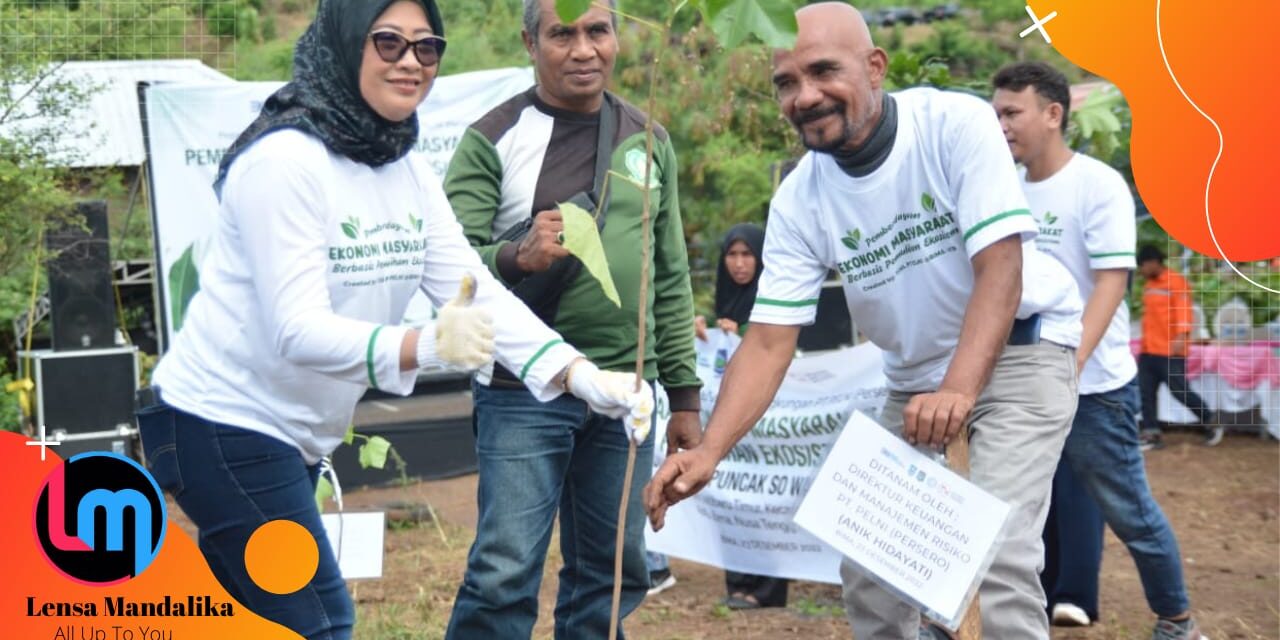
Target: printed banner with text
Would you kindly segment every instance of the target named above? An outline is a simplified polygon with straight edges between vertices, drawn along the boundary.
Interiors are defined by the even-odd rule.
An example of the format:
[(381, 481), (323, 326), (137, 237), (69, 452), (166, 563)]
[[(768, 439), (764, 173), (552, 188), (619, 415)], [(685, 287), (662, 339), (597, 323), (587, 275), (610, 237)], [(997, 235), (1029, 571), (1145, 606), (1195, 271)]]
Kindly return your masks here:
[[(838, 583), (839, 553), (791, 521), (816, 472), (853, 409), (873, 416), (879, 413), (886, 395), (880, 349), (869, 343), (860, 346), (794, 359), (775, 399), (763, 417), (719, 466), (714, 480), (700, 493), (670, 509), (662, 532), (645, 531), (649, 550), (745, 573)], [(736, 335), (713, 329), (707, 342), (698, 341), (698, 375), (703, 382), (702, 399), (704, 424), (714, 407), (724, 369), (739, 341)], [(654, 468), (661, 464), (665, 450), (665, 411), (660, 411)]]

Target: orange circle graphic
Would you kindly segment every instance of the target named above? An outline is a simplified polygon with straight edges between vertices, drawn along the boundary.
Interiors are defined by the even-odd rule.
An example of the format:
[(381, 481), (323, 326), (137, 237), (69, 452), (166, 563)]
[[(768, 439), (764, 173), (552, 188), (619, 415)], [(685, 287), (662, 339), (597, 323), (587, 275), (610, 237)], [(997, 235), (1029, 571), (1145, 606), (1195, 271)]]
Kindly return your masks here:
[(306, 528), (295, 522), (287, 520), (274, 520), (259, 527), (250, 538), (245, 549), (245, 564), (248, 574), (259, 587), (268, 592), (279, 595), (294, 593), (309, 583), (314, 576), (318, 566), (319, 554), (315, 540)]

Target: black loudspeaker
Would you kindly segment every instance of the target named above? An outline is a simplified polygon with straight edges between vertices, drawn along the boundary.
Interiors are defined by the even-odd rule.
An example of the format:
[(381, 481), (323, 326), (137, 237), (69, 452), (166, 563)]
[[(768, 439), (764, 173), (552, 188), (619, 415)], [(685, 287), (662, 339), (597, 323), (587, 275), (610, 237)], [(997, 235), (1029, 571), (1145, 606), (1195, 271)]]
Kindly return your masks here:
[(137, 431), (134, 422), (134, 398), (138, 376), (136, 346), (62, 352), (48, 350), (24, 351), (19, 353), (34, 382), (34, 425), (43, 427), (47, 439), (60, 442), (56, 452), (65, 459), (77, 453), (92, 450), (105, 450), (132, 456), (135, 452)]
[(823, 284), (819, 298), (816, 318), (814, 324), (802, 327), (798, 339), (797, 348), (803, 351), (820, 351), (831, 350), (855, 344), (853, 326), (842, 286), (838, 280), (829, 280)]
[[(47, 245), (53, 258), (47, 264), (52, 326), (52, 346), (55, 351), (108, 348), (114, 346), (115, 308), (111, 279), (112, 275), (109, 255), (107, 206), (105, 201), (87, 201), (78, 204), (71, 223), (48, 234)], [(83, 218), (85, 228), (79, 227), (75, 218)]]

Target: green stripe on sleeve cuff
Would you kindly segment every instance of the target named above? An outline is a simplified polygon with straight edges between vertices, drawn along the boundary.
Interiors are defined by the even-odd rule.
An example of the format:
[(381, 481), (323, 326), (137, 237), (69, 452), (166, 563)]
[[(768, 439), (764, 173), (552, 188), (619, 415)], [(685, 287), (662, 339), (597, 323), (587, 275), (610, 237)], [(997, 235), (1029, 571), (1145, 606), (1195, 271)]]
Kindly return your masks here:
[(790, 308), (794, 308), (810, 306), (816, 306), (819, 300), (815, 298), (806, 300), (794, 301), (779, 300), (761, 297), (756, 299), (756, 304), (760, 304)]
[(366, 357), (367, 370), (369, 381), (371, 388), (378, 389), (378, 385), (376, 380), (375, 365), (375, 355), (374, 351), (377, 338), (382, 328), (381, 324), (373, 330), (368, 343)]
[(1012, 216), (1023, 215), (1031, 216), (1029, 209), (1015, 209), (987, 218), (968, 230), (963, 236), (963, 240), (967, 242), (972, 236), (991, 224)]
[(1136, 252), (1113, 252), (1111, 253), (1089, 254), (1090, 259), (1096, 259), (1118, 257), (1136, 257)]
[(535, 354), (525, 365), (522, 369), (519, 378), (523, 381), (534, 364), (551, 348), (559, 344), (563, 344), (565, 342), (560, 339), (556, 339), (550, 341), (542, 346)]

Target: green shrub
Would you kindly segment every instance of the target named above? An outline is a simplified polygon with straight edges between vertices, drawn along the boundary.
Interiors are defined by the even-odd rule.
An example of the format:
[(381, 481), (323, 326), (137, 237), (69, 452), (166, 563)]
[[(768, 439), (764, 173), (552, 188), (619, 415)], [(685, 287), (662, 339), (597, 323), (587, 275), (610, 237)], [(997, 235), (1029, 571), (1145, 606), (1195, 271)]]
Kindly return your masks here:
[(14, 381), (14, 376), (9, 372), (5, 361), (0, 358), (0, 431), (19, 431), (21, 426), (21, 415), (16, 394), (4, 392), (7, 385)]
[(236, 0), (214, 0), (202, 11), (208, 32), (217, 36), (236, 36), (238, 7)]
[[(207, 29), (211, 34), (219, 36), (230, 36), (240, 40), (260, 41), (263, 37), (259, 11), (247, 0), (216, 0), (204, 13)], [(274, 32), (274, 23), (272, 28)]]
[(259, 44), (243, 41), (237, 41), (234, 51), (234, 67), (227, 72), (240, 81), (286, 81), (292, 77), (292, 59), (294, 43), (288, 40), (272, 40)]
[(235, 37), (239, 40), (244, 40), (261, 41), (262, 35), (258, 10), (249, 5), (244, 5), (239, 7), (236, 13), (236, 19), (235, 24), (236, 28)]
[(274, 41), (277, 37), (277, 27), (275, 14), (269, 14), (262, 20), (261, 29), (261, 37), (262, 41)]

